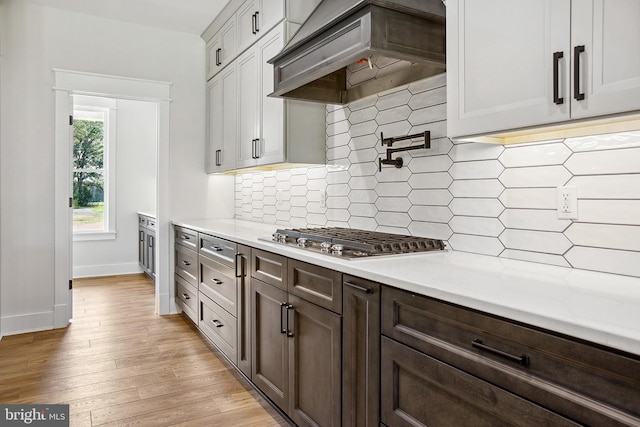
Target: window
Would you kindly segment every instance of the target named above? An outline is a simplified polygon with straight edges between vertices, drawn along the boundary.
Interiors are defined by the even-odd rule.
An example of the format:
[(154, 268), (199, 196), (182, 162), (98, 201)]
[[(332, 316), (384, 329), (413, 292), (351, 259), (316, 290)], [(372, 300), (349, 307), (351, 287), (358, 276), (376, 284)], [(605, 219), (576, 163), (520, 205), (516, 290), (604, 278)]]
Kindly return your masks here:
[(115, 132), (113, 132), (115, 120), (115, 100), (82, 96), (75, 96), (74, 101), (73, 159), (73, 231), (75, 240), (115, 239), (115, 202), (114, 170)]

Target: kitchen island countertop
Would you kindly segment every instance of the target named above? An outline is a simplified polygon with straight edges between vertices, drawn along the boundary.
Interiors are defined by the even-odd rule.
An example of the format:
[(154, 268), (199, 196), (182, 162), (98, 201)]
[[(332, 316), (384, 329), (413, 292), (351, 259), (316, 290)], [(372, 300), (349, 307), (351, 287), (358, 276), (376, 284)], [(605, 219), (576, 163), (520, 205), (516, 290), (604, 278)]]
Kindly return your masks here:
[(231, 219), (195, 219), (191, 220), (174, 220), (173, 224), (218, 236), (245, 245), (272, 252), (413, 292), (489, 313), (632, 353), (640, 356), (640, 278), (582, 270), (448, 250), (444, 251), (349, 260), (314, 253), (258, 239), (269, 239), (279, 226)]

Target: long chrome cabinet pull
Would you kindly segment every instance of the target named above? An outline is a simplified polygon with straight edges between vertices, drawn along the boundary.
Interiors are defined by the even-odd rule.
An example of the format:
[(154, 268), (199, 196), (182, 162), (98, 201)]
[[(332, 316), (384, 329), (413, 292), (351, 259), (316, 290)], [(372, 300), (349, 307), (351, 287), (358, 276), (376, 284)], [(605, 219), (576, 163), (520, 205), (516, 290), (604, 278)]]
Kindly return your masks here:
[(518, 356), (507, 353), (489, 346), (483, 344), (482, 340), (477, 339), (471, 342), (472, 347), (477, 348), (502, 357), (518, 363), (524, 366), (528, 366), (530, 362), (529, 356), (524, 355)]
[(221, 166), (221, 151), (219, 148), (215, 153), (215, 166)]
[(585, 99), (585, 94), (580, 92), (580, 59), (581, 53), (585, 52), (585, 45), (579, 45), (574, 47), (574, 98), (579, 101)]
[(222, 64), (220, 59), (221, 49), (222, 48), (217, 48), (215, 54), (216, 62), (216, 66), (220, 66)]
[(281, 302), (280, 305), (281, 312), (280, 315), (280, 330), (282, 334), (288, 333), (284, 326), (283, 315), (283, 308), (288, 306), (287, 302)]
[(367, 287), (363, 287), (350, 282), (343, 282), (344, 285), (352, 288), (362, 292), (369, 293), (367, 294), (372, 293), (372, 288)]
[(244, 261), (243, 257), (241, 253), (236, 253), (235, 256), (235, 278), (239, 278), (243, 277), (244, 267), (243, 261)]
[(287, 337), (293, 337), (294, 335), (294, 333), (290, 330), (289, 313), (294, 310), (294, 308), (291, 304), (287, 304), (286, 310), (287, 308), (286, 317), (286, 327)]
[(553, 57), (553, 96), (555, 104), (560, 105), (564, 103), (564, 98), (559, 96), (559, 62), (562, 57), (563, 59), (563, 52), (554, 52)]

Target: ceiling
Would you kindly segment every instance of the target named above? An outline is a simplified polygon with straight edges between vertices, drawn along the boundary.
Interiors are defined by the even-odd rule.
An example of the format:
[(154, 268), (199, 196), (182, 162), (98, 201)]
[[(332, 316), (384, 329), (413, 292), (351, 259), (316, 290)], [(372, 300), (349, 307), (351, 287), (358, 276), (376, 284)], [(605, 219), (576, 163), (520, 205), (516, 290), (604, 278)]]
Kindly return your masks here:
[(106, 18), (175, 31), (200, 35), (230, 0), (27, 0), (32, 3)]

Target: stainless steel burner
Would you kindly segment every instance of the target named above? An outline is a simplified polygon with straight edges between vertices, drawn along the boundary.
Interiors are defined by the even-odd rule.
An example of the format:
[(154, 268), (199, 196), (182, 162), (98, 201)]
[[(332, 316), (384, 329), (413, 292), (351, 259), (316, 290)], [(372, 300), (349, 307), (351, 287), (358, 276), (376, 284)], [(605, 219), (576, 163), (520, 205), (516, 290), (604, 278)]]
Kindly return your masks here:
[(324, 227), (322, 228), (308, 228), (278, 229), (273, 235), (271, 241), (308, 250), (312, 250), (329, 255), (352, 259), (372, 256), (391, 255), (444, 250), (445, 246), (442, 240), (413, 236), (356, 229), (336, 227)]

